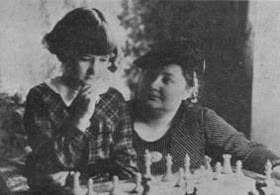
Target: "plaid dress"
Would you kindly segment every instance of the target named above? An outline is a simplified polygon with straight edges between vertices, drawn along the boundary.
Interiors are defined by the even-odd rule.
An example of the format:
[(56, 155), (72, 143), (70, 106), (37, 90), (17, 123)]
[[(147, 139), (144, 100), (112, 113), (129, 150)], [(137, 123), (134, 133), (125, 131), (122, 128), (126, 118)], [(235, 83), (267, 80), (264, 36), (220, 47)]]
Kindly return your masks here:
[(60, 95), (55, 92), (44, 83), (31, 89), (27, 97), (26, 104), (26, 109), (24, 117), (24, 123), (29, 143), (32, 149), (32, 152), (27, 161), (27, 174), (30, 178), (39, 179), (34, 176), (40, 174), (40, 178), (44, 175), (61, 171), (66, 171), (77, 170), (89, 176), (105, 173), (117, 175), (122, 178), (132, 176), (135, 170), (135, 164), (136, 154), (133, 148), (132, 141), (131, 121), (123, 97), (117, 90), (110, 88), (107, 93), (101, 95), (100, 100), (96, 106), (95, 111), (91, 119), (91, 125), (84, 133), (71, 125), (71, 121), (76, 109), (80, 106), (77, 102), (78, 95), (69, 107), (66, 106)]

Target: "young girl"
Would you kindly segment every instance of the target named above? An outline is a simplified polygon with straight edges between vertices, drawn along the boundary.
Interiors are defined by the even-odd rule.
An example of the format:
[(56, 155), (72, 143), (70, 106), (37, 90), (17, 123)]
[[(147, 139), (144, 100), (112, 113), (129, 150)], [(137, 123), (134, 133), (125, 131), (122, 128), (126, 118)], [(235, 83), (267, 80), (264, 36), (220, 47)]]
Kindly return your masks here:
[(62, 76), (57, 77), (32, 88), (27, 97), (24, 121), (29, 143), (33, 150), (27, 161), (27, 171), (28, 181), (31, 189), (38, 191), (42, 194), (53, 194), (57, 189), (60, 195), (63, 190), (68, 193), (63, 186), (67, 186), (67, 179), (71, 172), (80, 172), (82, 178), (93, 177), (100, 180), (112, 175), (117, 175), (121, 178), (131, 177), (134, 172), (135, 151), (132, 147), (131, 129), (123, 97), (116, 89), (110, 88), (105, 84), (111, 69), (115, 67), (114, 60), (117, 54), (117, 48), (108, 25), (102, 13), (98, 9), (77, 8), (65, 15), (44, 38), (45, 43), (52, 54), (56, 55), (64, 68)]

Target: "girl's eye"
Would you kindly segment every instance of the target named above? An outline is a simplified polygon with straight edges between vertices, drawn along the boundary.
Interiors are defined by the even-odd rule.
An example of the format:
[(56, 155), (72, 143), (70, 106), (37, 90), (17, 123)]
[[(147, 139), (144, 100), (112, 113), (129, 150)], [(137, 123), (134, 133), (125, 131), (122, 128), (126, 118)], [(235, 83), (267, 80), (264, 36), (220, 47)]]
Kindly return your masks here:
[(100, 62), (109, 62), (109, 58), (100, 58)]

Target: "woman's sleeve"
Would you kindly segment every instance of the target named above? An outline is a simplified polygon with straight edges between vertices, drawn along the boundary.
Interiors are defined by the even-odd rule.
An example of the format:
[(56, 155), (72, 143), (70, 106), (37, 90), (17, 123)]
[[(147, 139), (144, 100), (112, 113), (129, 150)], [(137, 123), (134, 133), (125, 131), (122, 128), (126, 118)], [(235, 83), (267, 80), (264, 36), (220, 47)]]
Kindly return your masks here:
[(31, 157), (34, 164), (41, 170), (45, 172), (52, 173), (54, 172), (73, 168), (75, 165), (77, 157), (78, 157), (77, 152), (84, 137), (84, 133), (77, 129), (71, 126), (69, 119), (66, 119), (64, 123), (56, 130), (50, 119), (49, 114), (46, 107), (43, 103), (42, 99), (39, 93), (35, 90), (31, 90), (27, 97), (26, 104), (26, 108), (24, 118), (24, 122), (25, 128), (27, 135), (29, 144), (32, 149), (32, 153)]
[(232, 154), (234, 160), (242, 160), (244, 168), (256, 172), (263, 173), (265, 164), (267, 160), (271, 160), (274, 164), (278, 162), (279, 158), (264, 146), (253, 141), (248, 140), (245, 136), (230, 125), (226, 121), (220, 117), (213, 111), (209, 109), (205, 109), (203, 116), (203, 127), (205, 131), (206, 135), (207, 149), (212, 154), (219, 150), (221, 156), (224, 153), (228, 154)]
[(124, 102), (120, 104), (119, 112), (120, 116), (120, 119), (116, 129), (114, 132), (113, 137), (113, 157), (114, 161), (113, 166), (113, 174), (115, 174), (122, 178), (128, 178), (133, 177), (138, 170), (136, 164), (136, 152), (134, 149), (132, 139), (132, 129), (131, 116), (130, 116), (127, 104)]

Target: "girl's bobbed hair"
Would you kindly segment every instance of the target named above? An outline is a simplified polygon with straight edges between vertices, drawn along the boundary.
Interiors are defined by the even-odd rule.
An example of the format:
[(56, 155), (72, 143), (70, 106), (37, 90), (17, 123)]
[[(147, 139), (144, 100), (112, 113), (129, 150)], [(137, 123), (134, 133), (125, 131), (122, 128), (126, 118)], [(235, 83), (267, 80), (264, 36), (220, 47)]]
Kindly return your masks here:
[(92, 8), (76, 8), (65, 15), (54, 27), (49, 33), (44, 36), (43, 42), (47, 47), (50, 52), (56, 55), (61, 62), (66, 62), (70, 58), (77, 57), (83, 54), (104, 55), (112, 55), (113, 59), (117, 53), (117, 45), (113, 36), (110, 28), (103, 14), (98, 9)]

